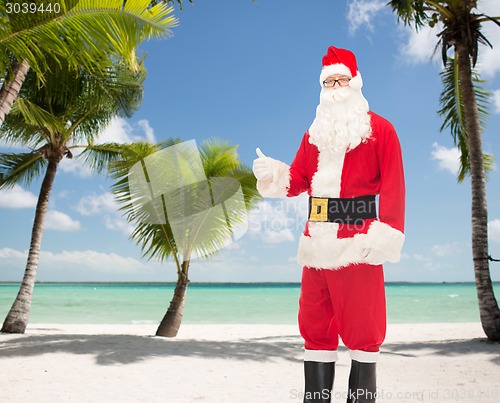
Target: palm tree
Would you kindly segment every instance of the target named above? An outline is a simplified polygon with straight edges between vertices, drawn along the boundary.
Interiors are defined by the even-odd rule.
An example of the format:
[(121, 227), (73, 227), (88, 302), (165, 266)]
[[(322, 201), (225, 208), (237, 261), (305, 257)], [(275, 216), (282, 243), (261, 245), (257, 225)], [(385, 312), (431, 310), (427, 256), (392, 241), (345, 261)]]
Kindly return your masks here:
[[(433, 27), (439, 22), (442, 26), (437, 46), (441, 48), (441, 53), (445, 67), (449, 63), (448, 50), (452, 49), (454, 53), (451, 69), (444, 73), (445, 89), (441, 98), (443, 107), (440, 113), (446, 118), (443, 128), (451, 127), (459, 148), (462, 152), (461, 165), (461, 172), (469, 172), (471, 181), (472, 197), (471, 213), (472, 219), (472, 253), (481, 322), (484, 331), (489, 340), (500, 341), (500, 311), (494, 293), (489, 268), (488, 237), (487, 227), (486, 180), (481, 134), (481, 103), (484, 99), (474, 84), (473, 68), (476, 63), (480, 44), (491, 45), (487, 38), (481, 33), (482, 23), (492, 22), (500, 26), (500, 17), (491, 17), (481, 13), (476, 13), (477, 0), (447, 0), (443, 1), (421, 0), (393, 0), (388, 3), (405, 24), (412, 25), (417, 29), (427, 25)], [(445, 92), (453, 87), (453, 95)], [(448, 102), (453, 98), (455, 102)]]
[[(97, 77), (90, 74), (82, 68), (78, 70), (69, 70), (63, 61), (47, 60), (51, 68), (51, 73), (44, 76), (44, 86), (39, 86), (36, 74), (33, 70), (29, 72), (18, 97), (4, 123), (1, 134), (4, 142), (22, 144), (30, 148), (29, 152), (0, 154), (0, 189), (12, 186), (16, 184), (29, 185), (34, 179), (43, 175), (43, 179), (36, 208), (29, 251), (24, 275), (19, 292), (3, 324), (1, 331), (11, 333), (24, 333), (28, 322), (48, 202), (59, 164), (63, 158), (72, 158), (74, 149), (81, 148), (86, 150), (76, 157), (97, 171), (104, 171), (107, 163), (118, 156), (116, 145), (97, 145), (92, 143), (99, 132), (113, 117), (120, 113), (130, 116), (138, 107), (142, 98), (142, 82), (145, 76), (144, 69), (132, 71), (122, 64), (118, 64), (104, 77)], [(93, 152), (99, 152), (99, 158), (95, 158)]]
[(176, 24), (175, 18), (171, 16), (172, 8), (163, 2), (150, 6), (150, 0), (100, 0), (38, 0), (30, 2), (47, 10), (50, 5), (50, 12), (14, 12), (13, 5), (21, 5), (28, 2), (19, 0), (0, 0), (0, 126), (8, 114), (30, 68), (34, 70), (39, 80), (44, 82), (44, 74), (49, 70), (48, 55), (55, 56), (67, 62), (70, 68), (84, 67), (86, 71), (95, 75), (105, 75), (107, 71), (119, 59), (130, 68), (138, 68), (134, 48), (144, 39), (169, 35), (169, 29)]
[[(182, 11), (182, 0), (168, 0), (165, 2), (170, 3), (177, 3), (177, 6), (178, 4), (180, 10)], [(164, 0), (150, 0), (150, 4), (153, 5), (155, 5), (162, 2), (163, 1), (164, 3)], [(190, 2), (188, 3), (193, 3), (193, 0), (187, 0)]]
[[(441, 132), (449, 129), (455, 144), (460, 149), (460, 161), (458, 175), (458, 182), (463, 182), (467, 176), (470, 176), (470, 163), (467, 139), (467, 133), (465, 129), (464, 120), (465, 106), (458, 69), (458, 64), (455, 58), (449, 57), (444, 70), (440, 74), (443, 85), (443, 89), (439, 101), (442, 108), (437, 113), (443, 117), (443, 123), (440, 129)], [(472, 79), (474, 86), (474, 92), (478, 107), (481, 129), (483, 132), (488, 115), (489, 103), (492, 94), (483, 87), (484, 80), (481, 80), (477, 71), (472, 67)], [(494, 169), (494, 156), (487, 154), (483, 154), (483, 166), (486, 173)]]
[[(112, 163), (110, 167), (111, 177), (115, 180), (112, 189), (128, 221), (133, 223), (135, 227), (131, 237), (141, 248), (145, 257), (161, 261), (173, 257), (177, 271), (177, 280), (173, 298), (167, 311), (156, 332), (157, 336), (175, 337), (181, 324), (186, 291), (188, 286), (190, 261), (195, 255), (206, 256), (213, 254), (230, 241), (238, 225), (245, 221), (247, 211), (260, 197), (256, 189), (256, 180), (250, 169), (239, 162), (235, 147), (223, 142), (214, 140), (204, 141), (199, 151), (185, 148), (178, 154), (161, 155), (185, 143), (172, 139), (159, 144), (136, 143), (122, 148), (123, 159)], [(234, 198), (239, 189), (243, 190), (241, 199)], [(222, 214), (214, 214), (215, 208), (222, 206)], [(160, 193), (158, 186), (165, 186)]]

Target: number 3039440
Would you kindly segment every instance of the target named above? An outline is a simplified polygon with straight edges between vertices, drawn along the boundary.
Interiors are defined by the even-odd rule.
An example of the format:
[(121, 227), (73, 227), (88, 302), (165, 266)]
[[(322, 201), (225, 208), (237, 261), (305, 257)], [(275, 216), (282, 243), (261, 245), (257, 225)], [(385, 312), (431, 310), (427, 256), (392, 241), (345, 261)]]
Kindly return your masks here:
[(39, 13), (60, 13), (61, 9), (60, 3), (50, 3), (52, 2), (38, 4), (32, 3), (17, 3), (7, 2), (5, 5), (7, 14), (25, 14), (32, 13), (30, 14)]

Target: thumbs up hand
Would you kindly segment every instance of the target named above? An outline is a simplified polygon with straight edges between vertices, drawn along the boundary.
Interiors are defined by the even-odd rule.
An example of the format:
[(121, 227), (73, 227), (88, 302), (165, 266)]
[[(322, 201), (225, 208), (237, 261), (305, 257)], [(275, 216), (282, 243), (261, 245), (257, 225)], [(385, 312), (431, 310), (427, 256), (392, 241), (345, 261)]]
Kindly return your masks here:
[(269, 158), (263, 154), (259, 147), (256, 151), (258, 158), (253, 161), (253, 170), (255, 177), (259, 180), (263, 181), (267, 181), (272, 180), (273, 176), (272, 171), (272, 164)]

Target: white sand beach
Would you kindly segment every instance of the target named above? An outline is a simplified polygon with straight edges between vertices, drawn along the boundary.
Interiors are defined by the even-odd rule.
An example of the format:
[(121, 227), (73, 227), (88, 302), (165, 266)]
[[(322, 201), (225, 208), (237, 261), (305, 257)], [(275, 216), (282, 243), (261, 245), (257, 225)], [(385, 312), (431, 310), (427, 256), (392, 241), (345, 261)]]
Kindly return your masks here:
[[(181, 402), (223, 402), (244, 403), (271, 402), (302, 402), (302, 341), (295, 325), (182, 325), (178, 337), (171, 339), (154, 337), (155, 325), (47, 325), (30, 325), (25, 335), (0, 334), (0, 402)], [(500, 402), (500, 344), (487, 342), (479, 323), (459, 323), (455, 324), (404, 324), (390, 325), (378, 367), (378, 402)], [(332, 401), (345, 402), (349, 364), (349, 353), (344, 349), (340, 350)]]

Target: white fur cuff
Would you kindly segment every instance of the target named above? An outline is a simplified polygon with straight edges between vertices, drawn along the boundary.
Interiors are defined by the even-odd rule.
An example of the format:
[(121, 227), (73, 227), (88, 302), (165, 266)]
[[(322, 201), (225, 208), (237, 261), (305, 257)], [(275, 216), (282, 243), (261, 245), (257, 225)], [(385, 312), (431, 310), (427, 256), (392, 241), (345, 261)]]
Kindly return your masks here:
[(327, 363), (334, 362), (338, 361), (338, 352), (335, 350), (311, 350), (305, 349), (304, 354), (304, 361), (310, 361)]
[(264, 181), (263, 180), (257, 181), (257, 188), (260, 194), (264, 197), (283, 197), (287, 195), (290, 184), (290, 167), (286, 164), (278, 160), (272, 159), (274, 158), (267, 157), (272, 167), (272, 172), (273, 176), (272, 180)]
[(405, 237), (403, 233), (387, 224), (380, 221), (373, 221), (370, 225), (368, 232), (364, 241), (364, 247), (368, 249), (372, 249), (382, 254), (387, 261), (392, 262), (397, 262), (400, 260), (401, 252), (404, 242)]
[(375, 363), (379, 360), (380, 352), (367, 352), (360, 350), (351, 350), (349, 351), (350, 353), (351, 359), (362, 363)]

